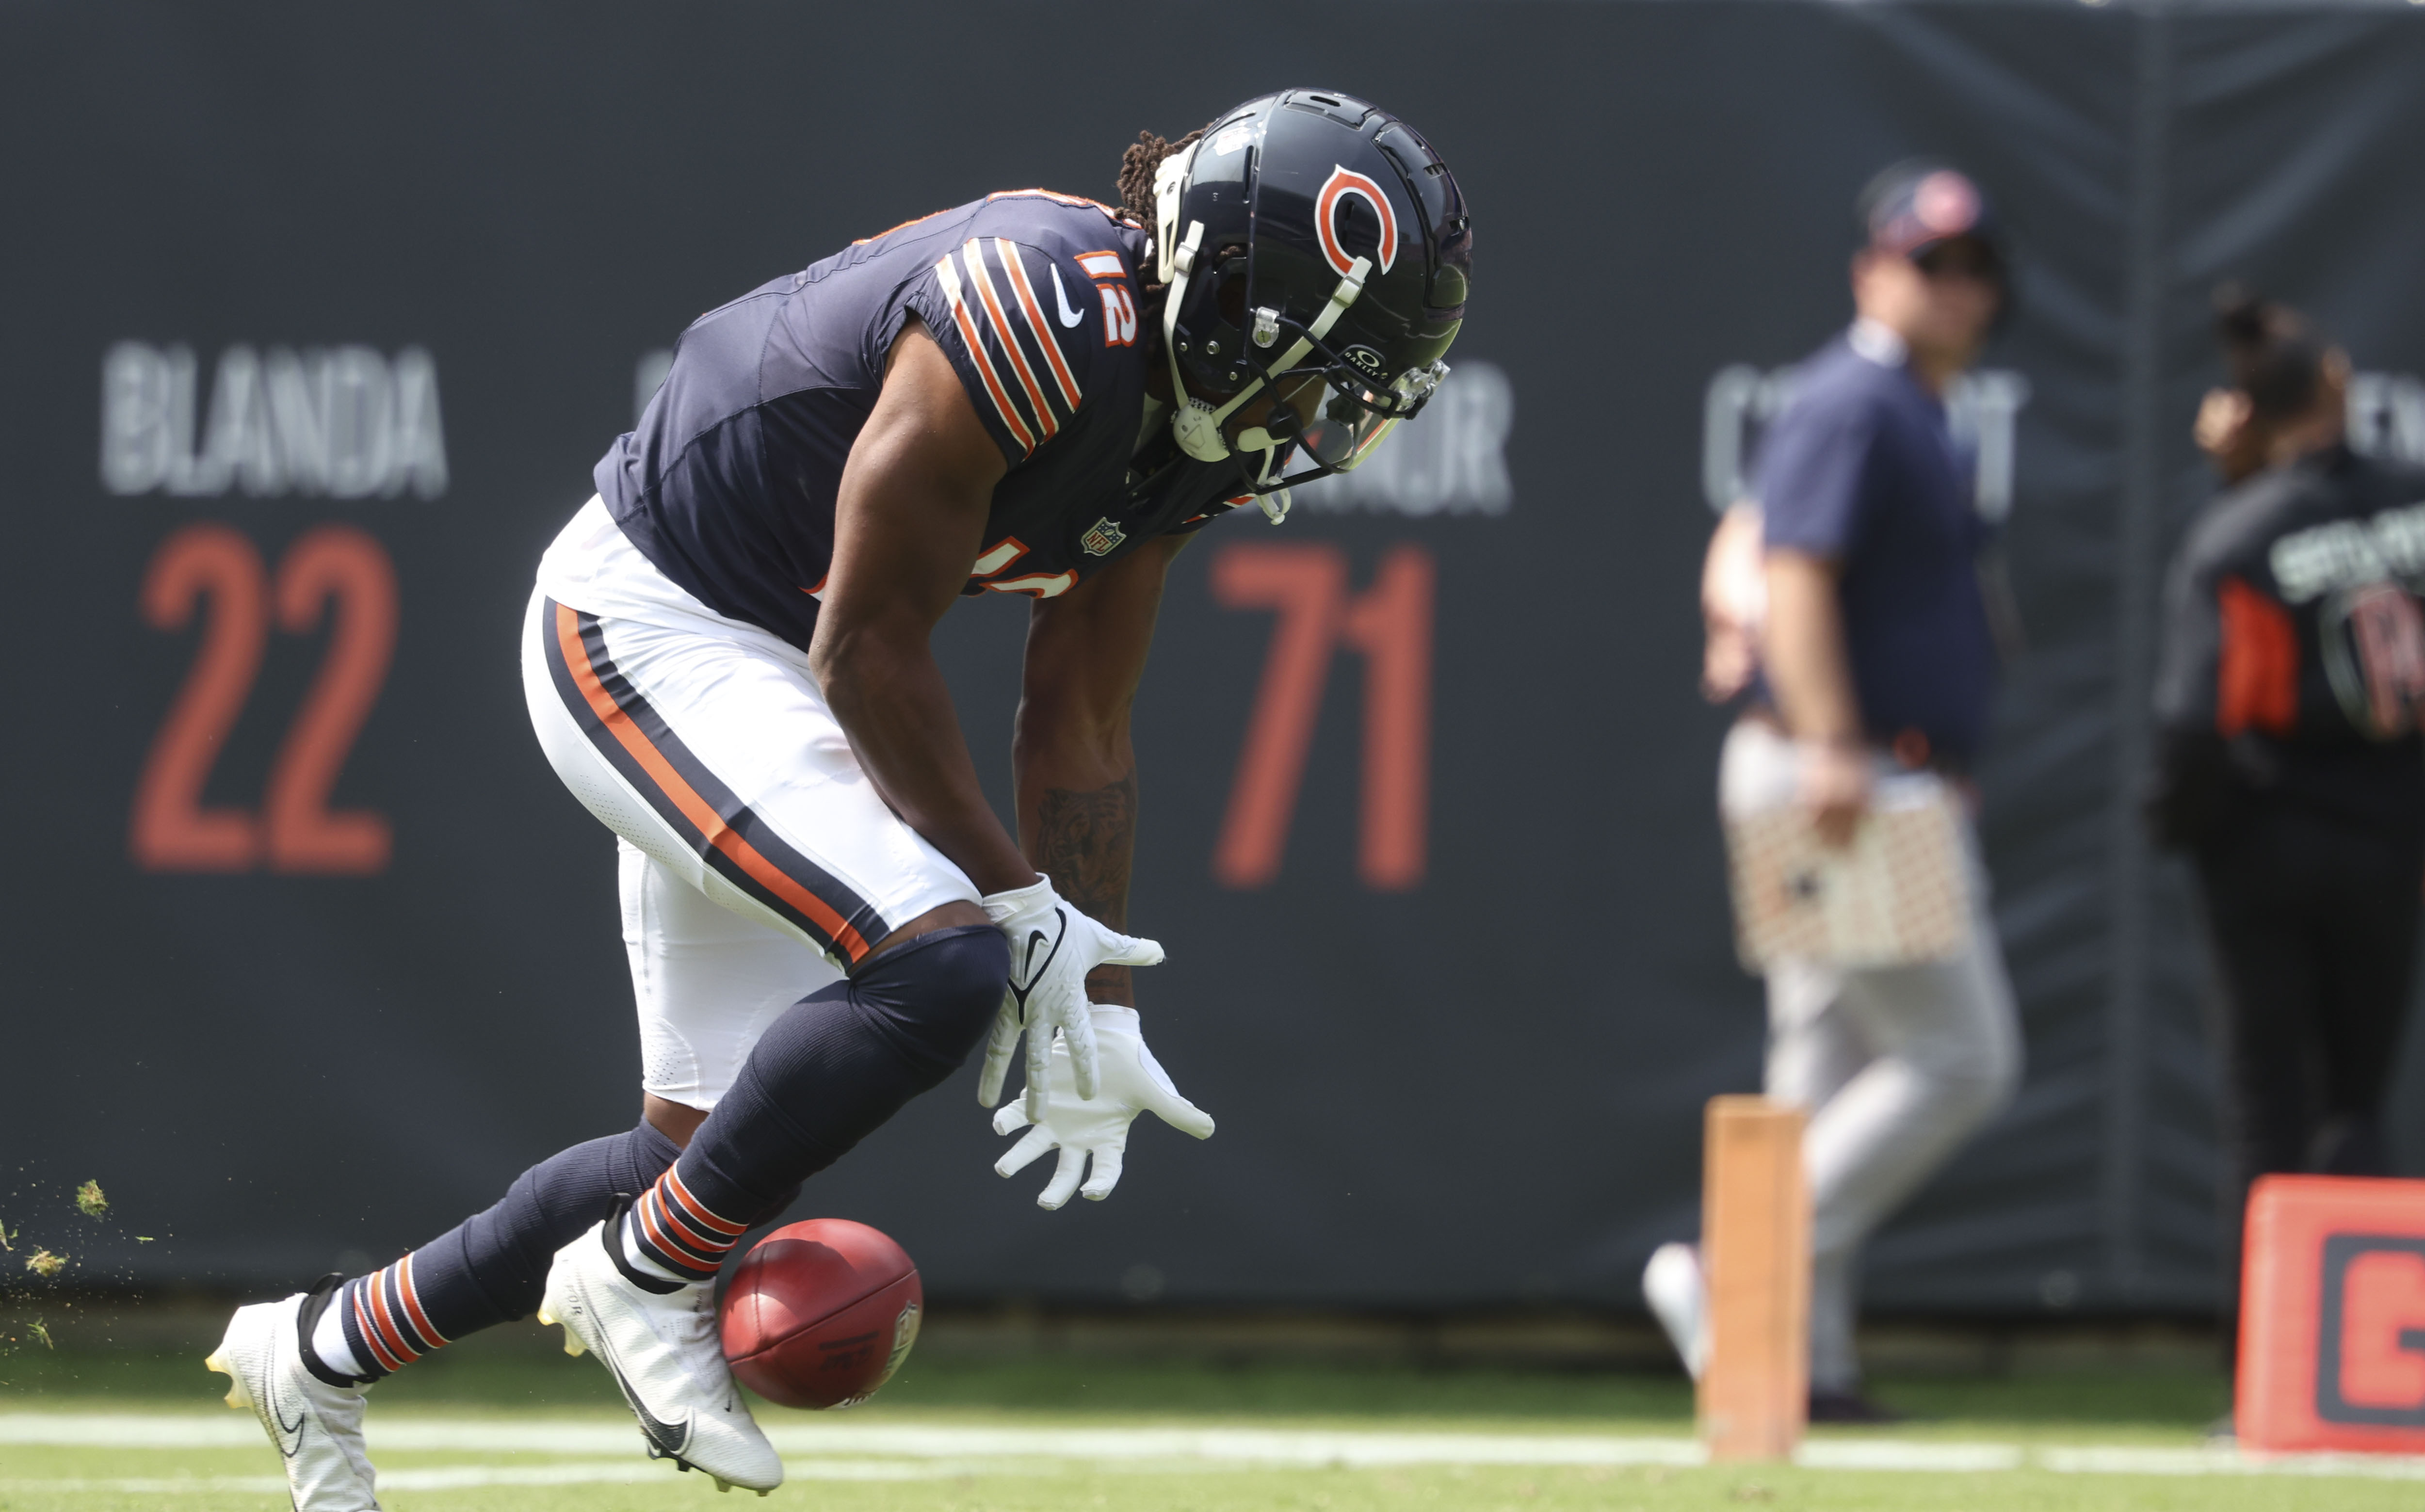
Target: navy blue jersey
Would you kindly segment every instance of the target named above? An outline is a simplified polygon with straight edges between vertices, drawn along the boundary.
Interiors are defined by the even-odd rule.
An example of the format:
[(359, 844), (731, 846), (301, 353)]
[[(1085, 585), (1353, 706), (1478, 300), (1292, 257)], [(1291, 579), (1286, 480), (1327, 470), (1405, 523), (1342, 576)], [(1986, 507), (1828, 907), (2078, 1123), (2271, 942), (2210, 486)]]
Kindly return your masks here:
[(1150, 539), (1196, 528), (1234, 506), (1241, 482), (1234, 465), (1192, 462), (1161, 440), (1144, 450), (1145, 477), (1132, 476), (1145, 415), (1148, 341), (1136, 298), (1148, 243), (1139, 226), (1093, 201), (1040, 190), (1004, 192), (895, 228), (700, 316), (680, 338), (665, 385), (594, 470), (598, 491), (623, 532), (662, 572), (717, 612), (808, 646), (829, 566), (838, 487), (849, 450), (875, 403), (891, 343), (913, 314), (945, 352), (1010, 467), (997, 488), (967, 588), (1054, 597)]
[(1839, 588), (1850, 669), (1868, 735), (1883, 743), (1916, 730), (1935, 751), (1962, 761), (1976, 755), (1986, 734), (1998, 663), (1976, 562), (1988, 532), (1974, 509), (1967, 468), (1950, 434), (1944, 408), (1901, 362), (1865, 354), (1841, 337), (1812, 356), (1798, 372), (1793, 397), (1763, 440), (1758, 484), (1766, 546), (1792, 548), (1839, 564)]

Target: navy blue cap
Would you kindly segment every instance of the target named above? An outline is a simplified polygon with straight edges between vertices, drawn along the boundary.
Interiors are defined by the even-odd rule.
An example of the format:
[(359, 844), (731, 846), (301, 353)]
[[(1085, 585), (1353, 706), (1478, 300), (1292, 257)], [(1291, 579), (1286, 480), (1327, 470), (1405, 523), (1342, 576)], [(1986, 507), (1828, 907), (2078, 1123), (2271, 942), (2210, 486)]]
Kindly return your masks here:
[(1957, 169), (1935, 161), (1912, 160), (1892, 166), (1876, 176), (1862, 193), (1857, 209), (1870, 247), (1917, 260), (1943, 242), (1960, 238), (1973, 239), (1991, 250), (1999, 265), (2005, 261), (2003, 237), (1991, 204), (1974, 181)]

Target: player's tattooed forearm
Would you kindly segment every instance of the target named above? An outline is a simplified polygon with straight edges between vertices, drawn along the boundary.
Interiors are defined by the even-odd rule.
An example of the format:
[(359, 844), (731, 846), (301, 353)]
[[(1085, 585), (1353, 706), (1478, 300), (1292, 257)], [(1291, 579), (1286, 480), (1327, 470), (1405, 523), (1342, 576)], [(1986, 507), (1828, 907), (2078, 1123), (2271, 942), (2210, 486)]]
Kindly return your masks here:
[[(1089, 916), (1115, 928), (1125, 929), (1137, 811), (1137, 786), (1133, 770), (1109, 785), (1092, 790), (1045, 789), (1037, 808), (1032, 861), (1052, 880), (1061, 896)], [(1088, 974), (1086, 984), (1091, 1001), (1133, 1005), (1135, 1001), (1130, 967), (1102, 965)]]
[(1084, 913), (1112, 927), (1124, 929), (1137, 813), (1137, 783), (1132, 771), (1109, 785), (1090, 791), (1048, 788), (1042, 794), (1036, 823), (1035, 865), (1052, 879), (1056, 892)]

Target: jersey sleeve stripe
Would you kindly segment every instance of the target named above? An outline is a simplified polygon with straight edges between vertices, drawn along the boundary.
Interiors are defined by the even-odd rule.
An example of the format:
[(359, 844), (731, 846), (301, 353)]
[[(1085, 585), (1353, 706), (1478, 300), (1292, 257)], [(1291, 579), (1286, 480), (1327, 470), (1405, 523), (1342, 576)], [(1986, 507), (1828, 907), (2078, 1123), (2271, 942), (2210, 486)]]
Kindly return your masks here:
[(963, 344), (1002, 420), (1026, 454), (1032, 454), (1036, 443), (993, 368), (984, 346), (983, 339), (968, 309), (959, 276), (948, 253), (936, 264), (937, 271)]
[(1016, 244), (996, 237), (995, 246), (1027, 324), (1052, 372), (1068, 410), (1074, 414), (1081, 401), (1081, 391), (1047, 322)]
[(1020, 348), (986, 264), (981, 242), (973, 237), (964, 247), (961, 253), (977, 294), (1036, 417), (1042, 440), (1051, 440), (1059, 426), (1049, 403)]

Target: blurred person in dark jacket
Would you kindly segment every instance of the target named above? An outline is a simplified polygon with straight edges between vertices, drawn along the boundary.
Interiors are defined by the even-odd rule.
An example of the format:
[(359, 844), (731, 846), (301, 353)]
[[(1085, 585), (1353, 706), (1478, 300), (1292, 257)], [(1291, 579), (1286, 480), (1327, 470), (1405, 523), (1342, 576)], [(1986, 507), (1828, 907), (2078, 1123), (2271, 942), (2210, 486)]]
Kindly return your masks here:
[(2157, 692), (2158, 754), (2146, 809), (2157, 839), (2192, 859), (2215, 970), (2212, 1033), (2221, 1061), (2223, 1123), (2230, 1166), (2223, 1223), (2233, 1297), (2244, 1199), (2256, 1176), (2282, 1171), (2378, 1176), (2387, 1169), (2379, 1117), (2410, 993), (2425, 870), (2425, 741), (2417, 723), (2425, 690), (2425, 471), (2358, 456), (2344, 442), (2348, 360), (2294, 310), (2229, 285), (2217, 294), (2218, 326), (2231, 383), (2206, 395), (2196, 434), (2225, 483), (2194, 522), (2170, 571)]

